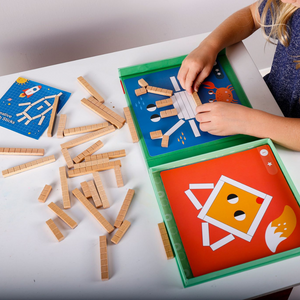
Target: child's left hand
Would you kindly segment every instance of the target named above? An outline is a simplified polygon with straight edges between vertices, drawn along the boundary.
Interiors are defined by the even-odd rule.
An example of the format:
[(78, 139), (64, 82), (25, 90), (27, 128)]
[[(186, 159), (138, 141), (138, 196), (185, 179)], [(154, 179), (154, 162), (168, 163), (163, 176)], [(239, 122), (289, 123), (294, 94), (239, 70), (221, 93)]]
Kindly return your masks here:
[(242, 134), (246, 134), (249, 115), (251, 113), (252, 109), (243, 106), (238, 104), (227, 103), (221, 102), (214, 102), (212, 103), (206, 103), (196, 108), (197, 115), (196, 116), (196, 120), (200, 123), (199, 125), (201, 130), (210, 134), (222, 136), (227, 135)]

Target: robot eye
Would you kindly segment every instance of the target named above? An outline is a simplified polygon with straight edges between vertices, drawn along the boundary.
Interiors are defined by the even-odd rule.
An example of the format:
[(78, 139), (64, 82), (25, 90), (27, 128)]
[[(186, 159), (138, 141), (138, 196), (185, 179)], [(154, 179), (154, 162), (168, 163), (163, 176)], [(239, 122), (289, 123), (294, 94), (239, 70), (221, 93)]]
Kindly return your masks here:
[(238, 221), (243, 221), (246, 217), (246, 215), (243, 211), (239, 210), (234, 213), (234, 218)]
[(161, 118), (160, 117), (158, 114), (153, 114), (150, 118), (152, 122), (159, 122)]
[(150, 104), (147, 106), (147, 110), (150, 112), (152, 112), (156, 110), (156, 105), (152, 104)]
[(236, 204), (239, 200), (238, 196), (234, 194), (230, 194), (229, 196), (228, 194), (227, 201), (231, 204)]

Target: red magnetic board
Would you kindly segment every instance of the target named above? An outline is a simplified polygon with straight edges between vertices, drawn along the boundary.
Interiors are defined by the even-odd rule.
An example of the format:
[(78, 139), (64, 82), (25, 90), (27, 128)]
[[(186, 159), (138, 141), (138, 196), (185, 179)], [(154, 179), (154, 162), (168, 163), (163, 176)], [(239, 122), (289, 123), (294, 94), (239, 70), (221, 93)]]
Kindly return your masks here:
[(164, 171), (160, 173), (164, 186), (187, 257), (194, 276), (199, 276), (292, 249), (300, 246), (300, 215), (299, 206), (269, 146), (265, 145), (248, 150), (177, 168)]

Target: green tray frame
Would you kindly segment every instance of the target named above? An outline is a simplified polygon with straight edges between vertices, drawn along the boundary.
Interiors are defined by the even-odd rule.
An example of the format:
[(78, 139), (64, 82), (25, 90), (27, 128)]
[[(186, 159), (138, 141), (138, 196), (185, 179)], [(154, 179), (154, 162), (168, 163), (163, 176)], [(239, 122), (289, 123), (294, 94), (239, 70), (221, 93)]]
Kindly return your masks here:
[[(164, 60), (133, 66), (123, 68), (119, 69), (119, 75), (124, 92), (127, 104), (130, 109), (140, 141), (142, 152), (148, 168), (162, 164), (163, 164), (193, 156), (207, 153), (213, 151), (222, 149), (256, 140), (258, 139), (252, 136), (240, 135), (228, 136), (221, 139), (200, 145), (196, 145), (189, 148), (182, 149), (169, 153), (167, 153), (152, 157), (150, 156), (144, 139), (141, 131), (129, 97), (128, 92), (124, 83), (124, 80), (134, 77), (164, 70), (172, 68), (179, 67), (186, 56), (187, 55)], [(252, 107), (230, 64), (226, 56), (226, 52), (224, 48), (218, 55), (219, 60), (234, 88), (242, 104), (248, 107)]]
[(254, 141), (241, 145), (236, 146), (189, 158), (153, 167), (149, 169), (149, 174), (159, 207), (168, 232), (173, 249), (180, 274), (184, 287), (188, 287), (206, 282), (244, 271), (276, 262), (300, 255), (300, 247), (276, 254), (263, 258), (207, 274), (197, 277), (193, 277), (192, 273), (174, 218), (159, 172), (204, 161), (243, 151), (265, 145), (269, 145), (286, 180), (298, 204), (300, 203), (300, 196), (289, 175), (274, 145), (270, 139), (262, 139), (260, 140)]

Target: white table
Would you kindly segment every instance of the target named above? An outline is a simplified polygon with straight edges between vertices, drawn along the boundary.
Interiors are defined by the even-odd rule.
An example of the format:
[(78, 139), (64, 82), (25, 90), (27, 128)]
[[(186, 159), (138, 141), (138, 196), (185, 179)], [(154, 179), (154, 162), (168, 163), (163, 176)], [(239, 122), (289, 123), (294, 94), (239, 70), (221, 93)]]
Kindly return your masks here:
[[(57, 159), (55, 163), (0, 180), (0, 299), (16, 298), (37, 299), (53, 298), (58, 299), (117, 299), (239, 299), (251, 297), (295, 285), (300, 282), (300, 257), (295, 258), (185, 289), (182, 284), (175, 260), (166, 260), (157, 225), (162, 219), (147, 172), (139, 145), (132, 143), (127, 124), (122, 129), (101, 138), (105, 145), (99, 152), (125, 149), (128, 155), (122, 159), (122, 170), (125, 186), (121, 188), (116, 187), (113, 170), (100, 174), (112, 207), (102, 213), (113, 224), (128, 188), (133, 188), (136, 192), (126, 218), (133, 223), (119, 245), (108, 244), (110, 281), (101, 282), (98, 237), (107, 233), (73, 196), (71, 200), (72, 207), (67, 212), (80, 224), (74, 230), (70, 229), (50, 211), (46, 205), (53, 201), (62, 206), (58, 167), (65, 165), (60, 149), (60, 144), (73, 138), (48, 138), (45, 134), (37, 141), (0, 127), (1, 146), (18, 147), (45, 148), (47, 155), (55, 155)], [(123, 51), (15, 74), (0, 77), (0, 96), (2, 96), (15, 80), (20, 76), (71, 92), (72, 96), (61, 112), (68, 115), (67, 128), (91, 124), (99, 122), (98, 116), (81, 105), (80, 100), (88, 95), (78, 84), (76, 78), (82, 75), (95, 87), (106, 100), (106, 105), (121, 114), (126, 102), (118, 79), (118, 68), (188, 54), (206, 35), (198, 35), (190, 37)], [(278, 114), (276, 105), (242, 43), (229, 48), (228, 55), (232, 65), (250, 100), (255, 107), (263, 97), (268, 101), (267, 108)], [(300, 153), (295, 152), (278, 147), (280, 155), (296, 186), (300, 189), (299, 169), (300, 165)], [(30, 161), (32, 157), (1, 156), (0, 161), (0, 170)], [(66, 237), (59, 244), (52, 235), (44, 222), (52, 217)], [(45, 184), (53, 184), (53, 189), (46, 203), (40, 203), (37, 199)], [(91, 179), (91, 175), (68, 179), (70, 191), (79, 186), (80, 182)], [(69, 150), (73, 158), (96, 141), (92, 141)]]

